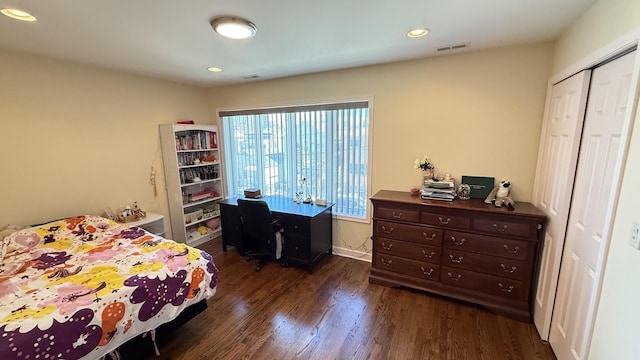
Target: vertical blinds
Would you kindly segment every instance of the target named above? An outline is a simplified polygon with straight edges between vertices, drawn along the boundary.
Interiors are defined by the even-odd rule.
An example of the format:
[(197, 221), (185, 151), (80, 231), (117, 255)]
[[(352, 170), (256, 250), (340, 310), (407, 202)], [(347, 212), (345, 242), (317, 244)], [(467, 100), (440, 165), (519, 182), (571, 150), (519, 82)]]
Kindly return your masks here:
[(334, 212), (341, 215), (366, 219), (368, 202), (369, 119), (369, 101), (356, 102), (220, 112), (222, 122), (227, 168), (226, 174), (230, 193), (241, 195), (246, 188), (259, 187), (265, 195), (282, 195), (292, 197), (298, 192), (304, 197), (322, 198), (335, 203)]

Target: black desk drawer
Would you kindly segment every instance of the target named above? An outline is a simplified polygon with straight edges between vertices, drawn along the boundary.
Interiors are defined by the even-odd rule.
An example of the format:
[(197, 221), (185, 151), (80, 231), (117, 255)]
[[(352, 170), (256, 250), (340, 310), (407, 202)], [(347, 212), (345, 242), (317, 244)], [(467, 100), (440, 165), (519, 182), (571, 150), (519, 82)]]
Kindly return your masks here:
[(305, 262), (309, 261), (310, 255), (310, 244), (308, 238), (303, 237), (289, 234), (285, 232), (285, 239), (284, 237), (286, 252), (286, 257), (290, 259), (294, 259), (300, 261)]
[(226, 246), (229, 245), (237, 247), (241, 254), (244, 252), (244, 244), (242, 224), (237, 206), (224, 205), (220, 204), (221, 213), (222, 237), (224, 250), (226, 251)]
[(304, 236), (308, 237), (310, 230), (310, 221), (304, 217), (290, 216), (283, 216), (281, 218), (285, 231), (285, 235), (295, 236), (297, 235)]

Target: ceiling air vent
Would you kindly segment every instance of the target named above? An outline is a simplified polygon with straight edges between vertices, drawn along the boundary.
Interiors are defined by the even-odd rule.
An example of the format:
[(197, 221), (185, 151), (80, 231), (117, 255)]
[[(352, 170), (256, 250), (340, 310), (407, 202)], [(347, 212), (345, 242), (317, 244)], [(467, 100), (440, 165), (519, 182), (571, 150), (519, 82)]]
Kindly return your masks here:
[(466, 48), (470, 46), (470, 43), (468, 42), (466, 43), (464, 43), (446, 46), (436, 48), (437, 51), (440, 52), (446, 51), (455, 50)]

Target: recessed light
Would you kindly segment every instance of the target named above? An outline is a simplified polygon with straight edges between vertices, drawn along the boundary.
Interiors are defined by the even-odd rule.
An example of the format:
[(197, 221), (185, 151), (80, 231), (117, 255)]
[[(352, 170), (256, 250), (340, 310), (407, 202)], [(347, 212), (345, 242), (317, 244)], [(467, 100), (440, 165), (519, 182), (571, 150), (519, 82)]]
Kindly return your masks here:
[(0, 10), (0, 13), (8, 17), (18, 20), (30, 22), (33, 22), (37, 20), (36, 17), (24, 11), (16, 9), (8, 8), (4, 8)]
[(222, 68), (218, 67), (208, 67), (207, 70), (211, 72), (222, 72)]
[(211, 20), (211, 26), (220, 35), (233, 39), (246, 39), (254, 36), (257, 30), (256, 26), (251, 22), (245, 19), (231, 16), (221, 16)]
[(407, 37), (413, 38), (417, 38), (422, 37), (426, 35), (430, 32), (430, 30), (426, 28), (417, 28), (412, 30), (407, 33)]

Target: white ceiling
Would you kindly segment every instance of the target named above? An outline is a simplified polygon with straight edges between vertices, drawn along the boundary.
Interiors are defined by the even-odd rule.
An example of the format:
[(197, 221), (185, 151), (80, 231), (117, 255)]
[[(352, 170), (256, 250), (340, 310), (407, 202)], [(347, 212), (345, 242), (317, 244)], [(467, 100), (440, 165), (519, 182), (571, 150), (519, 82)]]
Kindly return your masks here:
[[(39, 19), (34, 23), (23, 23), (0, 15), (0, 47), (200, 86), (210, 86), (251, 81), (247, 77), (257, 76), (264, 79), (405, 60), (463, 51), (468, 51), (554, 39), (596, 0), (269, 0), (0, 0), (0, 8), (11, 7), (30, 12)], [(218, 35), (210, 27), (210, 19), (220, 15), (237, 15), (252, 21), (258, 28), (256, 36), (247, 40), (229, 40)], [(432, 32), (424, 38), (412, 39), (405, 37), (406, 32), (417, 26), (429, 27)], [(435, 48), (469, 42), (469, 49), (437, 53)], [(224, 68), (222, 73), (211, 73), (206, 70), (210, 65)]]

